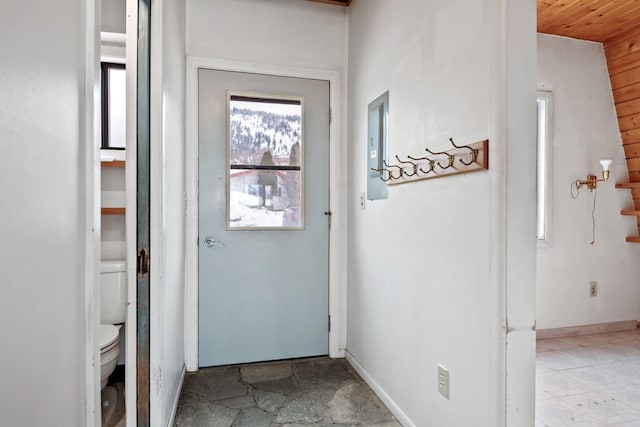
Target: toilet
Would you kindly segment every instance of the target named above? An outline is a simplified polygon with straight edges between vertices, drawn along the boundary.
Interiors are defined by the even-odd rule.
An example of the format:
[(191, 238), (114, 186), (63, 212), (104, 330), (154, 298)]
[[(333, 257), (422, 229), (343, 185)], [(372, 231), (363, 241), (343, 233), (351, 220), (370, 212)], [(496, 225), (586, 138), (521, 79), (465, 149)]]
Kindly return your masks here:
[(126, 265), (124, 261), (119, 260), (117, 261), (101, 261), (100, 284), (100, 306), (101, 304), (100, 317), (101, 323), (99, 333), (101, 356), (101, 389), (104, 389), (107, 384), (109, 377), (116, 367), (120, 351), (119, 334), (120, 328), (125, 321), (126, 293)]

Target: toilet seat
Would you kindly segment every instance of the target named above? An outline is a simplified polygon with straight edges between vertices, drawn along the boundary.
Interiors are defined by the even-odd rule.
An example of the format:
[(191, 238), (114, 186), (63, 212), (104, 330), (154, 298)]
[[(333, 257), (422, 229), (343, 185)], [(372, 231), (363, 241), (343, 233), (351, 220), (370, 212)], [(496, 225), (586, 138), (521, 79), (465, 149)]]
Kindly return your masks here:
[(118, 343), (119, 333), (119, 328), (113, 325), (100, 325), (100, 344), (101, 354), (109, 350), (114, 347)]
[(104, 324), (100, 325), (99, 334), (100, 345), (101, 385), (101, 390), (104, 389), (108, 382), (109, 377), (113, 372), (116, 366), (119, 353), (120, 353), (119, 336), (119, 327), (114, 325)]

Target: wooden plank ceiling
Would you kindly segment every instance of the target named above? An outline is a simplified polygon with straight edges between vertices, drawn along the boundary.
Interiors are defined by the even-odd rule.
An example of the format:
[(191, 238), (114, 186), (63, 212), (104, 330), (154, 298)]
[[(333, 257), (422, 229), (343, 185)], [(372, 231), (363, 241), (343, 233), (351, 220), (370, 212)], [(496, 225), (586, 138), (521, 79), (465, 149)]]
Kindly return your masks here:
[(537, 4), (538, 24), (538, 32), (552, 34), (593, 41), (602, 42), (626, 32), (632, 27), (640, 25), (640, 1), (636, 0), (538, 0)]

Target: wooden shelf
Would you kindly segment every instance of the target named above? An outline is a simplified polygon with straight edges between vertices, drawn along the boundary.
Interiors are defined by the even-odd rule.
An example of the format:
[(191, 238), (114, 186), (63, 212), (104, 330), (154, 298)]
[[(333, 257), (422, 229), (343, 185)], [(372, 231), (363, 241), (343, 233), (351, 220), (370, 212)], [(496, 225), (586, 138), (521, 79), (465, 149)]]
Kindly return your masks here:
[(640, 237), (627, 237), (626, 240), (627, 243), (640, 243)]
[(631, 216), (640, 216), (640, 211), (634, 210), (623, 210), (619, 213), (622, 215)]
[[(125, 207), (101, 207), (101, 215), (125, 215)], [(112, 161), (101, 161), (101, 167), (110, 168), (125, 168), (125, 160), (114, 160)]]
[(115, 160), (111, 161), (101, 161), (101, 167), (118, 168), (124, 168), (125, 166), (125, 161), (121, 160)]
[(630, 183), (619, 183), (615, 184), (615, 188), (622, 189), (640, 189), (640, 182), (632, 182)]
[(101, 207), (101, 213), (104, 215), (124, 215), (125, 213), (125, 208), (121, 207), (113, 208), (107, 208), (103, 207), (102, 209)]

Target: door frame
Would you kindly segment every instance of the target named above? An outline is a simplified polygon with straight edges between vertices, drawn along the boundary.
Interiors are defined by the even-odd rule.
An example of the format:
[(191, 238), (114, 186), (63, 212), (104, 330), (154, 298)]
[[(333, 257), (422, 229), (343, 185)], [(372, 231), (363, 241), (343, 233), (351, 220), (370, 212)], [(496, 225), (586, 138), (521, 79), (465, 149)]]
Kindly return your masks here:
[(329, 314), (331, 320), (331, 328), (329, 332), (329, 356), (333, 358), (345, 357), (346, 331), (347, 267), (346, 263), (347, 247), (347, 187), (343, 185), (346, 178), (346, 146), (340, 142), (346, 139), (346, 132), (341, 126), (345, 102), (341, 85), (341, 73), (337, 70), (304, 68), (300, 67), (236, 61), (192, 56), (188, 56), (186, 71), (186, 215), (185, 334), (185, 356), (187, 371), (198, 371), (198, 326), (199, 288), (198, 265), (198, 176), (198, 69), (203, 68), (223, 71), (240, 72), (309, 79), (328, 80), (330, 85), (330, 97), (331, 121), (329, 127), (330, 148), (329, 157), (329, 203), (332, 214), (329, 232)]
[(83, 235), (84, 256), (81, 276), (84, 280), (83, 311), (84, 329), (84, 365), (83, 369), (84, 383), (84, 421), (87, 426), (99, 426), (101, 421), (100, 366), (100, 344), (99, 331), (100, 300), (99, 283), (101, 246), (100, 207), (95, 195), (99, 194), (101, 185), (100, 158), (101, 135), (100, 128), (100, 76), (101, 0), (88, 0), (82, 13), (84, 18), (84, 81), (79, 85), (80, 93), (80, 111), (78, 117), (81, 135), (80, 140), (84, 140), (80, 150), (84, 167), (80, 175), (83, 184), (84, 200), (82, 214), (84, 218)]
[(137, 414), (138, 389), (137, 384), (138, 369), (137, 364), (137, 317), (138, 313), (136, 301), (138, 292), (137, 281), (137, 273), (134, 267), (137, 263), (137, 167), (138, 156), (137, 151), (138, 142), (137, 138), (138, 126), (138, 81), (138, 0), (126, 0), (125, 58), (126, 66), (126, 141), (127, 139), (125, 178), (125, 251), (127, 295), (125, 330), (125, 418), (127, 427), (136, 427), (138, 423)]

